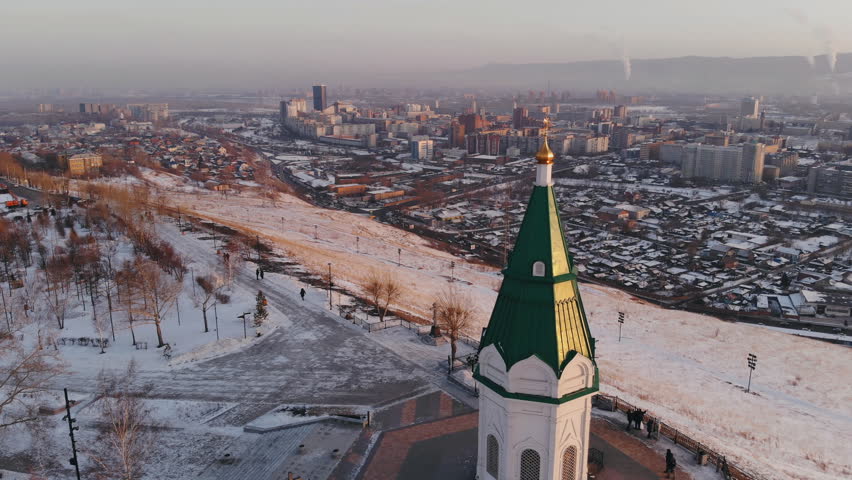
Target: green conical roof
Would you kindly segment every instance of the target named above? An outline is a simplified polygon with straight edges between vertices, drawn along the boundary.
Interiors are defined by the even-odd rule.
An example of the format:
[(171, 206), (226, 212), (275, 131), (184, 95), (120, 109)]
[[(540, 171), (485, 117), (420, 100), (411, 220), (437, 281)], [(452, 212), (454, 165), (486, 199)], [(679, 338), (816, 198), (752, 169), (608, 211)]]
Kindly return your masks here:
[(504, 271), (504, 279), (479, 350), (493, 344), (505, 360), (507, 371), (516, 363), (533, 355), (538, 357), (553, 369), (558, 379), (566, 364), (578, 353), (594, 360), (594, 341), (591, 336), (578, 287), (575, 265), (567, 247), (552, 186), (535, 186), (507, 267)]

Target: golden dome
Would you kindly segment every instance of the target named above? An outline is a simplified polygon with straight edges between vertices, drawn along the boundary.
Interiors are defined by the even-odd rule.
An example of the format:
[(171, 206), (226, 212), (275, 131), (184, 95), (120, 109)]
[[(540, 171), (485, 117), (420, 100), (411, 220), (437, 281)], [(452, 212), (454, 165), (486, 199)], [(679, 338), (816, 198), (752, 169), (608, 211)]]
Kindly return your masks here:
[(549, 119), (546, 118), (544, 121), (543, 130), (544, 142), (539, 150), (536, 155), (536, 159), (538, 164), (554, 164), (555, 155), (549, 147), (547, 140), (547, 133), (551, 123)]
[(546, 134), (543, 143), (536, 155), (536, 159), (538, 164), (554, 164), (555, 155), (550, 149), (548, 144)]

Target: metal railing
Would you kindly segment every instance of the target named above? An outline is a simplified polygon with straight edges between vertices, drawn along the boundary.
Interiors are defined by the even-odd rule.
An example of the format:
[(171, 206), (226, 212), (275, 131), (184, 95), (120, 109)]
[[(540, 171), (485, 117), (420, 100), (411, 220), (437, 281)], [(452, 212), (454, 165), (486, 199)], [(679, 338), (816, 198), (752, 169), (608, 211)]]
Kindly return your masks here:
[[(721, 474), (722, 478), (734, 480), (765, 480), (765, 478), (756, 474), (745, 471), (743, 468), (728, 462), (725, 456), (715, 451), (671, 425), (665, 423), (657, 416), (649, 412), (646, 417), (654, 418), (657, 423), (659, 434), (664, 436), (696, 455), (703, 454), (707, 455), (707, 462), (715, 467), (717, 472)], [(600, 393), (595, 396), (595, 405), (613, 411), (629, 412), (638, 408), (628, 402), (615, 396)]]

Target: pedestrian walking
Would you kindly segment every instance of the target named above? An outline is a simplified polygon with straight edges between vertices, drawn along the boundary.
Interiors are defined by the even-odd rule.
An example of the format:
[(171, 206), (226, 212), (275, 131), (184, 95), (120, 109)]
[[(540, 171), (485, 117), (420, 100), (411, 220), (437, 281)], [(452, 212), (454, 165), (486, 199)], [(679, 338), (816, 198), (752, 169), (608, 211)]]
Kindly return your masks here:
[(300, 293), (301, 298), (303, 301), (305, 300), (306, 290), (303, 288), (301, 288)]
[(258, 267), (256, 270), (256, 279), (259, 280), (260, 278), (260, 270)]
[(668, 474), (674, 474), (676, 466), (676, 461), (674, 456), (670, 449), (667, 449), (666, 456), (666, 469), (664, 473), (666, 474), (666, 478), (669, 478)]
[(264, 277), (264, 271), (261, 267), (260, 272), (260, 279), (263, 279)]

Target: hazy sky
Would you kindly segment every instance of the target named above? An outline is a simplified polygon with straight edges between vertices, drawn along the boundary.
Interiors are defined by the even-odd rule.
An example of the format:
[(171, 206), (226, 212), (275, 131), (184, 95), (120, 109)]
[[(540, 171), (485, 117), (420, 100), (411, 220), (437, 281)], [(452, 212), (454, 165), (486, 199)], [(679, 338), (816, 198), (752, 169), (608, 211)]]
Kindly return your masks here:
[(106, 86), (163, 87), (273, 86), (343, 72), (358, 74), (459, 69), (490, 63), (558, 62), (594, 59), (619, 59), (625, 49), (632, 58), (654, 58), (689, 55), (729, 56), (824, 55), (829, 41), (839, 52), (852, 51), (852, 34), (845, 24), (852, 16), (852, 0), (644, 0), (611, 0), (600, 2), (581, 0), (183, 0), (0, 0), (0, 87)]

